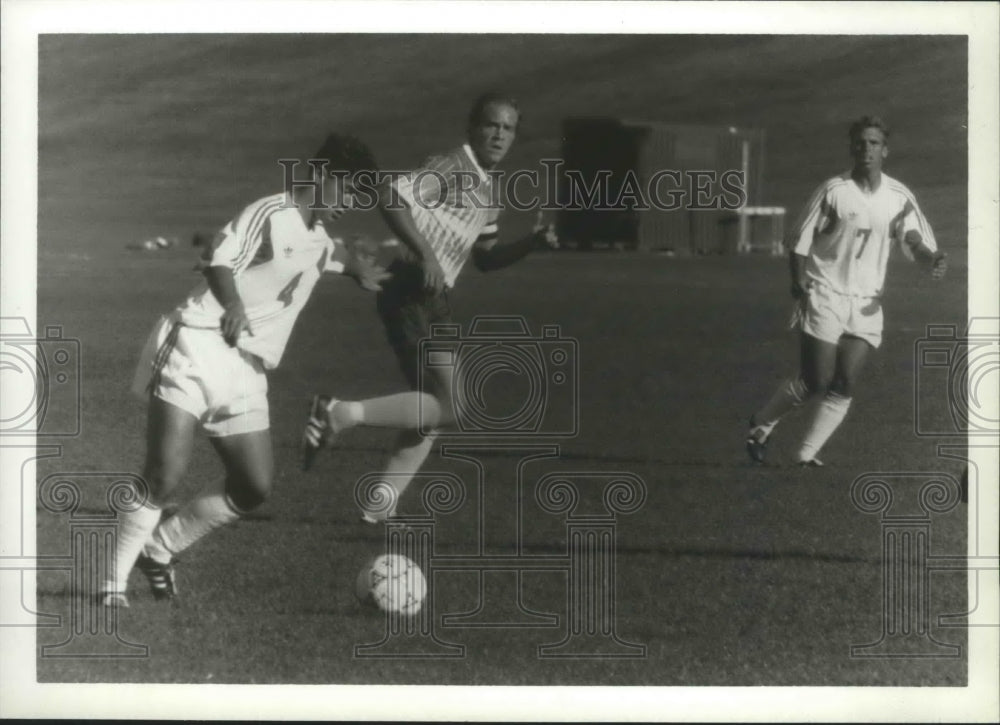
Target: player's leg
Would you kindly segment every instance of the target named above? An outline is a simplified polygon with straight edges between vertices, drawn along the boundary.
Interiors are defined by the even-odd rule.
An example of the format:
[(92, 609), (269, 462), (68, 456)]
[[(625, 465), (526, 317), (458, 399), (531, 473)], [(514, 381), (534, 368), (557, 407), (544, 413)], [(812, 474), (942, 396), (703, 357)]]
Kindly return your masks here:
[(147, 501), (137, 510), (121, 514), (117, 535), (114, 579), (105, 583), (104, 594), (124, 594), (130, 571), (140, 557), (143, 547), (161, 520), (161, 505), (177, 487), (186, 472), (190, 459), (197, 420), (194, 415), (155, 396), (150, 396), (147, 423), (147, 446), (144, 477), (149, 488)]
[[(427, 378), (421, 379), (420, 341), (429, 335), (431, 325), (450, 322), (450, 311), (447, 299), (444, 295), (406, 294), (394, 299), (391, 295), (380, 297), (378, 307), (389, 340), (410, 386), (420, 395), (429, 397), (438, 404), (439, 423), (451, 423), (450, 397), (452, 370), (447, 367), (435, 367)], [(395, 490), (394, 501), (399, 501), (428, 456), (436, 438), (435, 434), (421, 436), (419, 430), (403, 430), (396, 441), (383, 470), (387, 480)], [(362, 510), (362, 518), (366, 521), (377, 521), (382, 517), (375, 513)]]
[(422, 392), (412, 391), (356, 401), (337, 400), (328, 397), (325, 405), (328, 423), (333, 434), (361, 425), (403, 429), (428, 430), (440, 427), (443, 423), (442, 408), (435, 396)]
[(337, 433), (358, 425), (424, 430), (435, 428), (440, 421), (440, 407), (434, 398), (419, 391), (419, 341), (428, 332), (428, 322), (424, 308), (425, 293), (422, 289), (422, 274), (414, 265), (397, 262), (390, 266), (393, 276), (376, 296), (376, 308), (391, 347), (412, 390), (408, 392), (357, 401), (340, 400), (330, 395), (318, 395), (313, 398), (302, 439), (302, 469), (309, 470), (323, 444), (331, 444)]
[(269, 427), (266, 375), (258, 358), (227, 345), (218, 334), (208, 331), (190, 335), (189, 352), (193, 362), (189, 375), (199, 383), (211, 405), (202, 416), (201, 424), (223, 462), (226, 473), (224, 482), (214, 481), (158, 526), (144, 549), (141, 569), (149, 580), (155, 597), (165, 598), (176, 593), (172, 567), (172, 558), (212, 531), (237, 519), (241, 512), (256, 507), (270, 492), (273, 464)]
[(394, 442), (391, 453), (383, 468), (382, 474), (384, 482), (391, 486), (393, 490), (384, 501), (361, 502), (361, 517), (364, 522), (373, 524), (383, 521), (386, 517), (395, 515), (398, 501), (410, 484), (429, 454), (437, 437), (436, 431), (425, 435), (415, 430), (401, 430)]
[[(328, 395), (314, 396), (303, 437), (303, 467), (307, 471), (323, 443), (329, 444), (339, 432), (361, 425), (427, 432), (454, 424), (450, 403), (450, 377), (438, 369), (431, 373), (433, 380), (422, 380), (420, 373), (420, 341), (429, 335), (430, 325), (450, 321), (450, 311), (444, 295), (431, 295), (410, 287), (406, 272), (395, 275), (393, 283), (377, 295), (377, 309), (391, 347), (412, 390), (408, 392), (360, 400), (340, 400)], [(412, 435), (402, 435), (397, 451), (419, 451), (429, 446), (410, 445), (418, 438)]]
[(836, 367), (837, 345), (818, 338), (806, 332), (800, 334), (800, 362), (798, 375), (782, 382), (764, 406), (752, 415), (746, 443), (747, 450), (753, 461), (762, 462), (766, 454), (767, 442), (774, 428), (785, 414), (801, 405), (818, 392), (826, 389), (832, 380)]
[[(385, 481), (393, 487), (394, 491), (392, 498), (394, 502), (386, 513), (362, 510), (362, 519), (369, 523), (376, 523), (387, 515), (394, 515), (395, 505), (401, 498), (432, 450), (438, 434), (436, 430), (421, 434), (420, 430), (401, 430), (393, 446), (390, 455), (383, 469)], [(434, 391), (450, 390), (452, 372), (450, 368), (436, 368), (433, 374), (436, 379), (433, 386)], [(433, 401), (438, 398), (428, 395)]]
[(798, 461), (803, 464), (818, 463), (817, 455), (823, 446), (842, 423), (850, 407), (855, 383), (872, 347), (870, 343), (857, 337), (844, 335), (837, 347), (834, 374), (823, 399), (817, 407), (805, 435), (797, 456)]
[(270, 433), (267, 429), (241, 434), (209, 437), (227, 472), (224, 479), (214, 481), (157, 528), (145, 551), (146, 555), (159, 564), (168, 565), (174, 557), (214, 530), (237, 520), (241, 514), (254, 510), (270, 496), (273, 474), (273, 456)]

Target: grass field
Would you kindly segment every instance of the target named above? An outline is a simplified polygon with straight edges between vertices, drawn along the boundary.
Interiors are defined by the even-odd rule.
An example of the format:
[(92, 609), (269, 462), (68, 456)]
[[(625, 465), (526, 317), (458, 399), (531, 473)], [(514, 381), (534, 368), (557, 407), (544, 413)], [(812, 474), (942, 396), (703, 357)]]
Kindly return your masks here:
[[(493, 276), (467, 271), (451, 298), (457, 320), (467, 322), (478, 313), (524, 315), (533, 330), (552, 323), (580, 343), (580, 431), (555, 460), (528, 466), (529, 480), (553, 470), (633, 472), (645, 481), (649, 495), (642, 510), (618, 520), (617, 633), (624, 640), (647, 645), (644, 660), (538, 660), (536, 646), (560, 640), (567, 624), (552, 629), (448, 630), (446, 639), (467, 645), (464, 661), (359, 660), (353, 646), (380, 639), (384, 621), (355, 602), (352, 590), (358, 567), (382, 545), (382, 533), (357, 524), (351, 486), (379, 466), (392, 435), (374, 430), (353, 431), (308, 476), (299, 472), (297, 448), (305, 405), (318, 388), (348, 397), (394, 392), (402, 382), (375, 316), (373, 299), (343, 280), (322, 280), (296, 328), (283, 364), (269, 379), (277, 474), (274, 497), (261, 510), (186, 552), (179, 568), (183, 598), (176, 607), (159, 606), (134, 577), (133, 605), (120, 619), (122, 637), (151, 647), (148, 659), (123, 661), (38, 658), (39, 681), (703, 685), (963, 685), (967, 659), (854, 659), (849, 646), (875, 641), (881, 631), (881, 530), (877, 517), (859, 512), (849, 499), (851, 482), (870, 471), (960, 471), (960, 464), (936, 459), (934, 442), (914, 435), (914, 345), (929, 323), (961, 325), (966, 318), (966, 57), (963, 37), (457, 36), (444, 43), (436, 36), (48, 36), (39, 45), (39, 326), (59, 325), (82, 346), (82, 435), (64, 441), (61, 457), (38, 462), (38, 475), (141, 471), (145, 412), (126, 392), (137, 354), (157, 314), (172, 308), (195, 282), (190, 249), (145, 256), (123, 252), (124, 244), (156, 234), (180, 235), (221, 225), (238, 207), (280, 186), (274, 158), (311, 152), (328, 129), (363, 131), (384, 166), (407, 166), (459, 137), (468, 100), (486, 86), (518, 90), (527, 119), (508, 167), (530, 167), (558, 148), (558, 122), (566, 115), (602, 114), (679, 123), (732, 124), (767, 128), (768, 195), (793, 215), (817, 182), (845, 166), (845, 125), (861, 112), (882, 112), (898, 129), (887, 171), (913, 187), (955, 263), (950, 278), (935, 285), (912, 264), (890, 268), (884, 345), (869, 363), (848, 420), (824, 453), (827, 469), (803, 471), (788, 465), (803, 419), (800, 414), (778, 428), (769, 465), (751, 468), (741, 447), (747, 416), (795, 366), (796, 341), (783, 327), (789, 311), (785, 263), (775, 259), (565, 253), (541, 254)], [(513, 526), (511, 455), (487, 456), (487, 545), (509, 551)], [(562, 613), (566, 584), (559, 574), (525, 576), (524, 603), (536, 611)], [(434, 612), (466, 611), (475, 604), (476, 582), (470, 574), (441, 573)], [(551, 554), (566, 547), (561, 522), (526, 506), (525, 546)], [(961, 507), (933, 519), (932, 554), (966, 552), (966, 509)], [(966, 577), (957, 573), (933, 575), (931, 615), (967, 610)], [(465, 508), (441, 523), (440, 546), (445, 554), (470, 551), (478, 526)], [(67, 575), (41, 572), (38, 610), (67, 616), (71, 602)], [(38, 510), (38, 553), (67, 551), (68, 521)], [(222, 470), (203, 439), (193, 462), (187, 493)], [(434, 455), (426, 468), (471, 477), (471, 466)], [(932, 618), (935, 639), (965, 646), (965, 630), (939, 628)], [(384, 233), (376, 217), (359, 215), (346, 225)], [(64, 640), (65, 629), (39, 629), (39, 644)], [(103, 495), (97, 482), (88, 489), (88, 510), (99, 508)], [(511, 236), (530, 224), (531, 215), (511, 215)], [(943, 390), (930, 414), (947, 423)], [(402, 511), (420, 508), (415, 491)], [(436, 51), (433, 70), (420, 62)]]
[[(788, 464), (802, 417), (780, 427), (769, 466), (751, 467), (741, 447), (746, 415), (794, 365), (794, 338), (781, 330), (787, 308), (784, 263), (767, 258), (670, 259), (654, 256), (560, 253), (536, 257), (507, 272), (471, 277), (452, 297), (460, 321), (480, 310), (525, 316), (532, 327), (554, 322), (580, 343), (580, 435), (562, 443), (562, 459), (529, 467), (529, 480), (547, 470), (628, 471), (641, 476), (650, 491), (644, 508), (618, 521), (618, 633), (624, 640), (648, 645), (642, 660), (552, 662), (536, 659), (536, 645), (560, 640), (565, 627), (545, 630), (448, 630), (446, 639), (468, 645), (464, 661), (355, 660), (352, 646), (379, 640), (384, 621), (355, 602), (351, 584), (362, 561), (382, 547), (382, 533), (355, 522), (351, 485), (363, 474), (377, 469), (392, 435), (371, 429), (355, 431), (309, 475), (298, 472), (297, 440), (308, 395), (319, 386), (348, 396), (395, 391), (401, 386), (394, 361), (385, 349), (369, 296), (340, 279), (324, 281), (297, 326), (285, 363), (270, 379), (277, 471), (274, 499), (247, 520), (212, 536), (184, 555), (180, 573), (184, 596), (175, 608), (153, 602), (136, 575), (132, 608), (122, 614), (121, 631), (126, 640), (150, 645), (151, 656), (140, 661), (39, 660), (39, 680), (105, 681), (518, 684), (963, 684), (966, 660), (857, 660), (848, 656), (850, 645), (874, 641), (880, 631), (881, 535), (877, 517), (858, 512), (849, 499), (851, 481), (867, 471), (952, 471), (958, 464), (935, 460), (933, 446), (912, 434), (913, 345), (927, 322), (957, 322), (964, 318), (964, 269), (943, 284), (933, 284), (910, 265), (897, 265), (886, 304), (888, 321), (884, 347), (872, 360), (850, 418), (826, 451), (829, 468), (804, 471)], [(83, 339), (85, 434), (67, 443), (62, 458), (40, 464), (39, 472), (141, 471), (143, 414), (121, 384), (130, 374), (137, 345), (156, 310), (166, 308), (192, 280), (185, 255), (166, 258), (122, 257), (112, 266), (83, 273), (70, 262), (52, 263), (40, 286), (41, 319)], [(514, 485), (503, 455), (482, 459), (497, 484), (487, 498), (487, 546), (510, 547)], [(528, 574), (524, 602), (538, 612), (564, 612), (565, 583), (559, 574)], [(439, 574), (436, 614), (468, 610), (475, 602), (476, 582), (472, 574)], [(559, 520), (529, 512), (524, 543), (534, 551), (553, 552), (565, 546)], [(964, 506), (933, 521), (934, 553), (965, 552)], [(964, 574), (934, 575), (932, 613), (965, 611)], [(475, 543), (475, 521), (466, 509), (441, 526), (443, 553), (470, 553)], [(66, 577), (40, 574), (39, 607), (44, 612), (68, 612)], [(67, 520), (39, 513), (39, 552), (66, 550)], [(221, 471), (203, 440), (192, 467), (191, 488)], [(434, 456), (426, 469), (454, 471), (475, 488), (470, 467)], [(964, 645), (963, 629), (935, 631), (940, 641)], [(40, 630), (40, 642), (59, 642), (66, 632)], [(420, 511), (415, 494), (401, 506), (405, 513)], [(103, 318), (111, 306), (121, 311), (113, 327)], [(91, 301), (85, 309), (70, 304), (83, 294)]]

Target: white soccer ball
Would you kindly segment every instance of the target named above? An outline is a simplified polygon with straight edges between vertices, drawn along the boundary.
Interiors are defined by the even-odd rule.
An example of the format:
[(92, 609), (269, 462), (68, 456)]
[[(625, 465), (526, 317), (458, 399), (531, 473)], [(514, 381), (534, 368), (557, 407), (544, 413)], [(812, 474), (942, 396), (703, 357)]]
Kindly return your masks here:
[(386, 612), (397, 612), (411, 617), (419, 612), (427, 593), (427, 585), (425, 577), (416, 563), (403, 555), (379, 555), (367, 562), (358, 575), (356, 582), (356, 595), (362, 603), (371, 604)]

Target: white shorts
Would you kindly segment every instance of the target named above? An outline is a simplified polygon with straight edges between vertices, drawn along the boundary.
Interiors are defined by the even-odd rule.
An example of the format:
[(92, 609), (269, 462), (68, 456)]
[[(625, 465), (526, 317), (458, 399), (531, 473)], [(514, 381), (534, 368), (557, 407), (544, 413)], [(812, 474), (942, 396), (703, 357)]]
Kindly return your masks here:
[(834, 344), (838, 343), (842, 335), (850, 335), (866, 341), (874, 348), (879, 348), (882, 339), (883, 319), (881, 300), (876, 297), (862, 297), (842, 295), (824, 286), (813, 284), (809, 290), (805, 312), (801, 321), (802, 331), (818, 339)]
[(146, 401), (151, 394), (190, 413), (198, 419), (207, 436), (222, 437), (269, 429), (269, 411), (267, 397), (267, 378), (259, 358), (239, 349), (228, 346), (217, 330), (192, 328), (179, 323), (174, 315), (161, 317), (149, 337), (143, 349), (132, 386), (132, 392)]

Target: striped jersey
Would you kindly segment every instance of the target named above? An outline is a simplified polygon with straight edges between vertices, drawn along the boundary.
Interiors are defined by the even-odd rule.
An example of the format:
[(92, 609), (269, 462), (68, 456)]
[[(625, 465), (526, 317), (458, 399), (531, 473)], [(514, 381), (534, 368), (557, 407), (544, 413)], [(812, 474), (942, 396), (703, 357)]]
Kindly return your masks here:
[(924, 246), (935, 252), (937, 247), (933, 231), (922, 213), (912, 192), (900, 182), (882, 173), (879, 188), (872, 192), (865, 192), (847, 172), (822, 183), (811, 197), (797, 224), (794, 241), (794, 253), (807, 257), (806, 274), (810, 280), (824, 285), (840, 294), (861, 297), (877, 297), (882, 293), (890, 250), (895, 241), (909, 257), (910, 251), (903, 242), (909, 231), (918, 232)]
[[(260, 358), (267, 369), (275, 368), (279, 363), (296, 319), (309, 297), (320, 275), (325, 271), (342, 271), (344, 251), (331, 238), (321, 222), (309, 228), (287, 194), (282, 193), (263, 198), (249, 205), (217, 234), (212, 244), (209, 266), (225, 266), (231, 269), (253, 333), (243, 332), (237, 342), (238, 347)], [(193, 327), (221, 330), (220, 322), (224, 309), (209, 288), (207, 281), (202, 281), (177, 310), (181, 323)]]
[(495, 243), (498, 233), (497, 223), (500, 207), (493, 199), (494, 191), (492, 180), (477, 162), (469, 145), (466, 144), (450, 153), (428, 159), (421, 168), (395, 180), (393, 184), (399, 196), (408, 206), (416, 227), (427, 240), (444, 272), (446, 285), (451, 288), (477, 241), (485, 245)]

